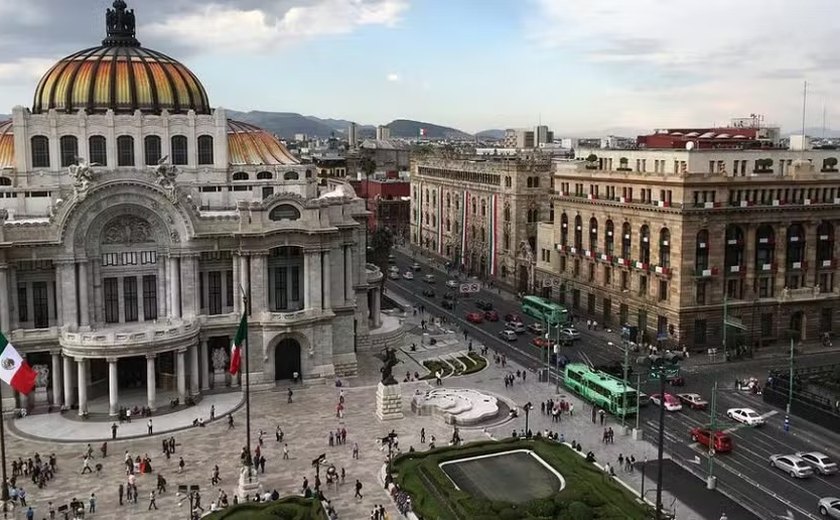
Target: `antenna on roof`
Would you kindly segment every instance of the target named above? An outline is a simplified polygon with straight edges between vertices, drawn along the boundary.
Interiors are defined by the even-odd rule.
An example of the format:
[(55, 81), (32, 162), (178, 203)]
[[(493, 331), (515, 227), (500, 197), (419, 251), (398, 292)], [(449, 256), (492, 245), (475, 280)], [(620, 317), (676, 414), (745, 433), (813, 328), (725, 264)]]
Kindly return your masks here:
[(802, 148), (800, 152), (800, 159), (804, 161), (804, 155), (805, 149), (804, 142), (806, 138), (805, 134), (806, 116), (807, 92), (807, 79), (803, 86), (803, 94), (802, 117), (802, 121), (801, 125), (802, 133), (803, 144)]

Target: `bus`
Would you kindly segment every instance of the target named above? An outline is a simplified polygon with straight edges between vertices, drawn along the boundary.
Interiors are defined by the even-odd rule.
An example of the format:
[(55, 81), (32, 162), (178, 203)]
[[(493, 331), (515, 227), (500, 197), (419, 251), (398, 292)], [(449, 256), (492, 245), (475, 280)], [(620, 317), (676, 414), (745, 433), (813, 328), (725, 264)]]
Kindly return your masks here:
[(637, 391), (629, 386), (625, 386), (623, 381), (604, 372), (591, 369), (588, 365), (581, 363), (568, 363), (564, 369), (564, 384), (567, 388), (580, 396), (587, 401), (617, 416), (637, 414)]
[(563, 326), (570, 324), (570, 315), (567, 309), (563, 306), (541, 297), (535, 296), (526, 296), (522, 298), (521, 309), (524, 314), (549, 325), (554, 326), (558, 325)]

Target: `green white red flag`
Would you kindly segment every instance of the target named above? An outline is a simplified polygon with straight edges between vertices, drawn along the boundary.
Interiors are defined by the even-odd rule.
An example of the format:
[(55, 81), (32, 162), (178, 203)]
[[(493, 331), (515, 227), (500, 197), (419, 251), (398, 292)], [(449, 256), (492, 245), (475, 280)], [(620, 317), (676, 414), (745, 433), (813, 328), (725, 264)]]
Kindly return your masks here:
[(246, 341), (247, 334), (247, 316), (244, 312), (231, 346), (231, 352), (229, 372), (233, 375), (239, 374), (240, 369), (242, 344)]
[(0, 333), (0, 379), (8, 384), (15, 390), (25, 395), (30, 393), (35, 387), (36, 372), (34, 371), (2, 333)]

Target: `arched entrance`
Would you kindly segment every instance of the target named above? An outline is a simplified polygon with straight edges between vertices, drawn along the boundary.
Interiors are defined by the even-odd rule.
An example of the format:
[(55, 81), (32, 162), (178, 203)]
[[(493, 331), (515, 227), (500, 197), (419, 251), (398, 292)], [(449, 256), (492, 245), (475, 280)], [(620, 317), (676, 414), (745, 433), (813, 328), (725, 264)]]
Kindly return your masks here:
[(287, 338), (280, 341), (275, 348), (275, 380), (292, 379), (295, 372), (301, 373), (301, 348), (299, 342), (292, 338)]

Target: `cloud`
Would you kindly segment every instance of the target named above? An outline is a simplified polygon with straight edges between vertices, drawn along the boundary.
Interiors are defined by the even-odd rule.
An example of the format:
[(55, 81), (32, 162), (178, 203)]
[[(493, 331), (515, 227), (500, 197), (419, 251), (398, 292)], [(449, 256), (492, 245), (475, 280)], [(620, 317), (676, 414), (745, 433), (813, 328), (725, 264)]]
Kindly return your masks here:
[(34, 81), (38, 81), (42, 76), (56, 61), (51, 59), (31, 58), (23, 58), (18, 60), (9, 62), (0, 62), (0, 84), (30, 84)]
[(396, 73), (389, 73), (386, 77), (387, 81), (390, 82), (398, 82), (401, 80), (400, 76)]
[(248, 8), (220, 3), (196, 4), (192, 10), (143, 27), (142, 32), (152, 37), (169, 39), (177, 44), (198, 49), (207, 49), (236, 51), (243, 50), (258, 50), (290, 44), (300, 40), (325, 35), (345, 34), (363, 26), (372, 25), (393, 26), (398, 23), (408, 7), (408, 0), (314, 0), (306, 4), (282, 8), (282, 2), (275, 1), (259, 8)]

